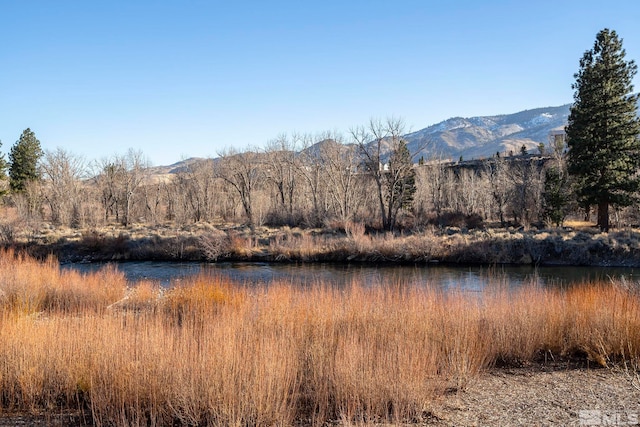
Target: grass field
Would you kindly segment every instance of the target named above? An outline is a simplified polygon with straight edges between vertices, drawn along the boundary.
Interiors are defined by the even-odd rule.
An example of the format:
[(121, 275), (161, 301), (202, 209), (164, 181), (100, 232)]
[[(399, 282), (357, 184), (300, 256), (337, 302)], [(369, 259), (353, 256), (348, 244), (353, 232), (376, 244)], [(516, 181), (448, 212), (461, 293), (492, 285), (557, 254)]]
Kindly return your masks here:
[(360, 282), (343, 289), (319, 286), (302, 290), (289, 282), (254, 288), (227, 283), (221, 278), (200, 276), (183, 285), (165, 291), (148, 281), (130, 287), (121, 273), (111, 268), (89, 275), (60, 270), (54, 258), (42, 263), (7, 250), (0, 254), (0, 407), (3, 412), (84, 411), (98, 425), (260, 425), (322, 424), (328, 421), (357, 422), (419, 422), (439, 395), (466, 387), (481, 372), (497, 364), (539, 363), (545, 359), (582, 358), (599, 367), (624, 360), (635, 367), (640, 357), (640, 295), (635, 287), (620, 283), (590, 283), (564, 290), (527, 287), (513, 291), (497, 285), (481, 296), (390, 284), (372, 287)]

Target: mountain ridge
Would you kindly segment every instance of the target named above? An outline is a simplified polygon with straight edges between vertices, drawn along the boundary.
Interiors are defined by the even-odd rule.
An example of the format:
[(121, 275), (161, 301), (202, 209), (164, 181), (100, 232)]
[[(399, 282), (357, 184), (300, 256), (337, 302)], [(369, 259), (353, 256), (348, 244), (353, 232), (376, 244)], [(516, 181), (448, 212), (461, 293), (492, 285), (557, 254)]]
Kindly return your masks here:
[[(547, 145), (549, 132), (554, 129), (563, 128), (567, 122), (571, 104), (565, 104), (560, 106), (536, 108), (508, 114), (468, 117), (453, 117), (432, 125), (404, 135), (409, 150), (416, 162), (421, 158), (428, 159), (436, 158), (456, 160), (461, 157), (467, 160), (492, 157), (499, 151), (501, 155), (518, 154), (523, 144), (530, 152), (537, 150), (540, 143)], [(169, 165), (152, 167), (157, 173), (174, 174), (185, 169), (190, 165), (206, 159), (192, 157)], [(312, 152), (327, 141), (322, 141), (302, 150), (306, 152)]]
[(462, 156), (467, 159), (494, 156), (498, 151), (502, 154), (517, 153), (523, 144), (528, 150), (537, 148), (540, 143), (547, 144), (549, 131), (566, 125), (571, 104), (566, 104), (558, 107), (545, 107), (525, 110), (510, 114), (469, 117), (471, 118), (454, 117), (405, 135), (409, 151), (417, 158), (456, 158)]

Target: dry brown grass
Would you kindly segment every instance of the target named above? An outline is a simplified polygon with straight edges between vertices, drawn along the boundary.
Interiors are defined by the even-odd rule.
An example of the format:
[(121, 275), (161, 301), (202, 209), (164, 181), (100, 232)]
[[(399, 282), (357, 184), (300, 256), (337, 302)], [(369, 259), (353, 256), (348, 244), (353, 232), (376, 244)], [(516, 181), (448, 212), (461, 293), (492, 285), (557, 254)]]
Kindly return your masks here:
[(0, 222), (0, 245), (23, 249), (41, 259), (53, 252), (62, 261), (172, 260), (211, 261), (383, 262), (417, 264), (436, 262), (485, 264), (586, 265), (640, 267), (640, 229), (621, 229), (602, 234), (597, 228), (579, 226), (571, 228), (538, 229), (502, 228), (471, 229), (452, 227), (441, 228), (431, 227), (407, 233), (367, 232), (363, 224), (348, 222), (339, 224), (338, 228), (314, 229), (256, 227), (253, 231), (247, 227), (234, 227), (229, 224), (220, 224), (219, 228), (203, 223), (180, 227), (170, 223), (154, 226), (106, 226), (98, 229), (74, 230), (34, 224), (4, 229)]
[(84, 313), (88, 311), (97, 312), (103, 312), (107, 306), (123, 298), (127, 286), (125, 277), (113, 267), (107, 268), (95, 274), (82, 274), (72, 270), (61, 270), (55, 258), (49, 258), (42, 263), (27, 256), (8, 250), (0, 253), (0, 310), (15, 313), (30, 314), (44, 312)]
[(97, 425), (288, 425), (299, 423), (319, 425), (328, 422), (419, 421), (435, 399), (447, 390), (463, 388), (480, 372), (497, 363), (522, 364), (547, 358), (588, 357), (596, 365), (607, 365), (619, 359), (637, 363), (640, 358), (640, 297), (636, 289), (618, 284), (587, 284), (564, 290), (528, 287), (513, 291), (498, 285), (481, 296), (394, 284), (368, 286), (359, 282), (342, 289), (320, 286), (302, 289), (286, 282), (256, 289), (235, 285), (218, 278), (198, 276), (191, 283), (164, 291), (148, 281), (128, 290), (123, 277), (113, 269), (86, 276), (60, 271), (53, 259), (43, 263), (5, 251), (0, 254), (0, 405), (2, 411), (86, 411)]
[(564, 225), (565, 227), (569, 227), (577, 229), (585, 229), (596, 228), (598, 224), (588, 221), (568, 219), (564, 221)]

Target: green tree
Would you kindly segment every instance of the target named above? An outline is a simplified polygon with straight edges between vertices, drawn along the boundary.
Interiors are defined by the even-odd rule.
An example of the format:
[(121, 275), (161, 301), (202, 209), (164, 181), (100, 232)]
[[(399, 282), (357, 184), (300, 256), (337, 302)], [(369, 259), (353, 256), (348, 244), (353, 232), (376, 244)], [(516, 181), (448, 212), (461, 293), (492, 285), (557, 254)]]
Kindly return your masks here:
[[(8, 164), (5, 158), (4, 153), (0, 153), (0, 196), (4, 195), (8, 192), (7, 177)], [(0, 140), (0, 147), (2, 146), (2, 142)]]
[(415, 177), (415, 171), (413, 167), (412, 158), (405, 141), (401, 138), (391, 153), (389, 160), (387, 173), (384, 175), (386, 179), (387, 214), (388, 224), (388, 229), (392, 230), (396, 227), (397, 217), (400, 209), (409, 209), (412, 204), (416, 190)]
[(568, 148), (568, 172), (574, 176), (579, 204), (583, 206), (594, 205), (598, 206), (598, 227), (605, 232), (609, 230), (609, 205), (628, 206), (636, 200), (636, 193), (640, 186), (640, 180), (637, 172), (640, 165), (640, 121), (637, 116), (638, 94), (633, 94), (632, 80), (637, 71), (637, 67), (633, 60), (625, 61), (626, 53), (616, 32), (605, 29), (597, 34), (594, 47), (583, 54), (579, 70), (575, 75), (576, 80), (572, 87), (575, 91), (566, 131)]
[(545, 177), (543, 195), (543, 215), (544, 219), (558, 227), (562, 225), (567, 214), (567, 209), (570, 198), (569, 191), (568, 179), (565, 173), (558, 167), (551, 167), (545, 170)]
[[(6, 161), (4, 153), (0, 153), (0, 179), (6, 179), (7, 175), (8, 165), (7, 161)], [(0, 140), (0, 147), (2, 146), (2, 142)]]
[(24, 191), (28, 182), (39, 180), (38, 163), (43, 154), (39, 141), (35, 136), (34, 132), (27, 128), (21, 135), (18, 141), (12, 147), (9, 154), (10, 165), (9, 172), (11, 190), (18, 193)]

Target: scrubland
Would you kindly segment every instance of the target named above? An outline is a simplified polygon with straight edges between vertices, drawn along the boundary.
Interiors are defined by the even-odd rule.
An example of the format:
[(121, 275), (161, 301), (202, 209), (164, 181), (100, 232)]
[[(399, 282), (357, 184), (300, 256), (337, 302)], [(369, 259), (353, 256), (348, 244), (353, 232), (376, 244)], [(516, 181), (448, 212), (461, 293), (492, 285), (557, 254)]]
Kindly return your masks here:
[(491, 265), (500, 264), (621, 266), (626, 267), (640, 267), (640, 229), (621, 229), (605, 233), (589, 226), (550, 229), (496, 228), (469, 229), (454, 227), (438, 228), (434, 227), (408, 232), (378, 232), (358, 223), (341, 224), (331, 228), (311, 229), (260, 226), (251, 230), (247, 227), (230, 224), (197, 223), (180, 227), (170, 224), (150, 226), (146, 225), (116, 226), (76, 230), (44, 224), (23, 227), (12, 233), (10, 239), (4, 238), (0, 228), (0, 247), (19, 248), (41, 259), (52, 253), (62, 262), (145, 260), (194, 261), (342, 262), (362, 263), (383, 262), (417, 264), (424, 264), (436, 262)]
[(623, 363), (633, 369), (640, 359), (640, 294), (633, 283), (587, 283), (562, 290), (528, 286), (514, 290), (500, 284), (500, 277), (482, 295), (391, 283), (372, 286), (359, 282), (340, 288), (319, 285), (302, 289), (289, 282), (260, 287), (230, 283), (219, 277), (196, 276), (188, 283), (164, 290), (151, 282), (131, 284), (113, 267), (90, 275), (61, 270), (53, 257), (43, 263), (8, 250), (0, 254), (0, 407), (3, 414), (57, 412), (82, 414), (82, 418), (96, 425), (277, 425), (341, 423), (421, 422), (430, 416), (432, 405), (440, 396), (464, 389), (491, 367), (580, 360), (594, 368)]

